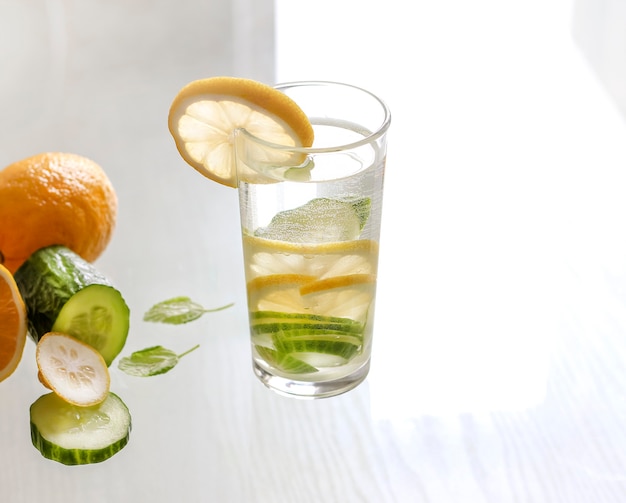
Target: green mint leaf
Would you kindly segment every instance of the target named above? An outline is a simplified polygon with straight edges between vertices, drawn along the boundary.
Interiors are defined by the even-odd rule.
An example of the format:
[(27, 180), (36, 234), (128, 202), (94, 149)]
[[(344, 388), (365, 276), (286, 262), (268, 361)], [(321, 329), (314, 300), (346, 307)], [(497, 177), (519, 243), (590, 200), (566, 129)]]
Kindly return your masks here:
[(181, 358), (198, 348), (199, 344), (179, 355), (172, 351), (161, 346), (155, 346), (134, 352), (130, 356), (121, 358), (118, 364), (118, 368), (127, 374), (134, 376), (145, 377), (157, 375), (166, 373), (176, 366)]
[(203, 314), (222, 310), (232, 306), (233, 303), (213, 309), (207, 309), (185, 296), (180, 296), (160, 302), (151, 307), (144, 315), (144, 321), (165, 323), (177, 325), (186, 323), (200, 318)]
[(294, 357), (290, 354), (285, 354), (267, 347), (257, 345), (256, 348), (257, 352), (265, 359), (273, 364), (280, 369), (288, 372), (297, 374), (304, 373), (310, 373), (317, 372), (318, 369), (301, 360)]

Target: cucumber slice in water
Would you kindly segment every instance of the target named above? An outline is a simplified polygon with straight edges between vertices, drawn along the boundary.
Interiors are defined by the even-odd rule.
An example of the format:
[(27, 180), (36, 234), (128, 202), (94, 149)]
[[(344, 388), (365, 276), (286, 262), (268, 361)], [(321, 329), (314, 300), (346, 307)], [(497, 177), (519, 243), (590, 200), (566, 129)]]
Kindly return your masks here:
[(318, 366), (334, 366), (344, 364), (362, 351), (364, 325), (349, 318), (330, 317), (300, 313), (282, 313), (270, 311), (257, 311), (250, 314), (252, 333), (258, 354), (279, 369), (294, 374), (316, 372)]
[(111, 392), (101, 404), (89, 407), (80, 407), (69, 404), (52, 392), (39, 398), (30, 406), (30, 425), (32, 442), (44, 457), (68, 465), (75, 465), (97, 463), (107, 460), (128, 444), (131, 427), (131, 418), (128, 408), (118, 396)]
[(64, 246), (50, 246), (37, 251), (15, 272), (15, 279), (27, 307), (29, 322), (29, 333), (36, 343), (47, 332), (54, 331), (69, 334), (97, 349), (109, 366), (123, 348), (129, 331), (130, 312), (120, 292), (112, 286), (111, 282), (91, 264)]
[(354, 320), (348, 318), (327, 316), (307, 313), (300, 313), (269, 311), (264, 310), (262, 311), (254, 311), (250, 313), (250, 319), (252, 323), (282, 322), (319, 323), (338, 323), (344, 325), (361, 327), (358, 329), (362, 329), (362, 324)]
[(346, 361), (352, 358), (359, 350), (360, 346), (343, 340), (337, 340), (317, 338), (286, 338), (276, 334), (273, 338), (274, 345), (279, 354), (289, 354), (297, 358), (298, 353), (306, 353), (329, 354), (339, 357)]

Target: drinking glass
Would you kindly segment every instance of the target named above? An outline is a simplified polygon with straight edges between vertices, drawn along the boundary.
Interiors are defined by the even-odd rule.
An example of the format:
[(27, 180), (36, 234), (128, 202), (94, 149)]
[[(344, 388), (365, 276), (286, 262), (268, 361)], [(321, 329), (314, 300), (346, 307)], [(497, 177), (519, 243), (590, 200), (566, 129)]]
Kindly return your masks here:
[(384, 102), (366, 90), (342, 83), (313, 81), (282, 84), (276, 87), (295, 101), (307, 115), (314, 129), (315, 139), (311, 148), (304, 148), (268, 143), (243, 130), (236, 131), (235, 141), (245, 274), (254, 372), (267, 387), (279, 393), (302, 398), (323, 398), (346, 392), (361, 383), (368, 374), (371, 358), (387, 132), (390, 124), (390, 112)]

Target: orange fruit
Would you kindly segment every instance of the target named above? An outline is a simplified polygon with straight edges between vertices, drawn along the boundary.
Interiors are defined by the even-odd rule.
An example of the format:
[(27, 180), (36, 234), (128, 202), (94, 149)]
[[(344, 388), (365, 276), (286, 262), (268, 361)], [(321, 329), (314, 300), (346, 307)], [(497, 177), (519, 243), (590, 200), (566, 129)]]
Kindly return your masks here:
[(12, 274), (35, 251), (48, 245), (65, 245), (90, 263), (97, 259), (109, 243), (115, 225), (117, 213), (117, 198), (113, 186), (102, 168), (92, 160), (75, 154), (54, 152), (39, 154), (16, 162), (0, 171), (0, 260)]
[[(183, 159), (202, 174), (212, 180), (231, 187), (236, 187), (236, 172), (233, 143), (236, 131), (241, 129), (269, 143), (292, 147), (308, 147), (312, 145), (314, 134), (312, 125), (303, 110), (290, 98), (279, 90), (254, 80), (222, 76), (193, 81), (182, 88), (171, 103), (168, 119), (169, 130)], [(282, 158), (286, 154), (268, 149), (263, 153), (271, 159), (275, 156)]]
[(12, 374), (21, 360), (26, 339), (27, 332), (26, 309), (20, 293), (11, 273), (4, 266), (0, 265), (0, 382)]

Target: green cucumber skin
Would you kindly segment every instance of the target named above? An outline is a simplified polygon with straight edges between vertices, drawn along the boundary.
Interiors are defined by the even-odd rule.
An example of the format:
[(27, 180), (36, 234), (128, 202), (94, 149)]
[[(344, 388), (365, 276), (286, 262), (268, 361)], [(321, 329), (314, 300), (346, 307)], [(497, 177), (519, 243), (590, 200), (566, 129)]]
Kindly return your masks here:
[(129, 440), (129, 436), (127, 436), (116, 443), (103, 449), (95, 450), (65, 449), (48, 441), (41, 436), (38, 431), (35, 424), (31, 421), (30, 425), (31, 431), (31, 439), (34, 445), (44, 457), (61, 463), (67, 465), (79, 465), (100, 463), (108, 459), (125, 447)]
[(68, 248), (61, 246), (55, 245), (38, 250), (17, 270), (14, 277), (27, 308), (29, 323), (29, 335), (37, 342), (46, 333), (50, 331), (60, 311), (70, 298), (85, 287), (92, 284), (99, 284), (112, 287), (110, 281), (90, 264)]
[(361, 331), (363, 328), (362, 323), (356, 321), (349, 318), (335, 317), (305, 313), (290, 313), (274, 311), (252, 311), (250, 314), (250, 321), (253, 325), (275, 321), (278, 322), (297, 322), (310, 324), (314, 322), (327, 323), (337, 323), (343, 326), (350, 327), (360, 327)]
[(283, 333), (293, 333), (294, 336), (310, 333), (312, 334), (321, 333), (340, 335), (353, 335), (357, 337), (363, 334), (363, 327), (347, 327), (337, 324), (313, 324), (291, 323), (258, 323), (252, 326), (253, 331), (257, 334), (282, 332)]
[(30, 408), (30, 425), (31, 439), (33, 444), (45, 458), (67, 465), (79, 465), (99, 463), (105, 461), (124, 448), (129, 443), (132, 421), (128, 408), (122, 400), (115, 393), (110, 392), (107, 401), (112, 400), (123, 413), (128, 424), (125, 430), (125, 435), (104, 447), (96, 449), (65, 448), (46, 439), (41, 432), (37, 424), (37, 419), (43, 419), (34, 417), (36, 407), (42, 401), (48, 403), (47, 407), (54, 406), (55, 402), (62, 407), (70, 407), (53, 393), (41, 396)]

